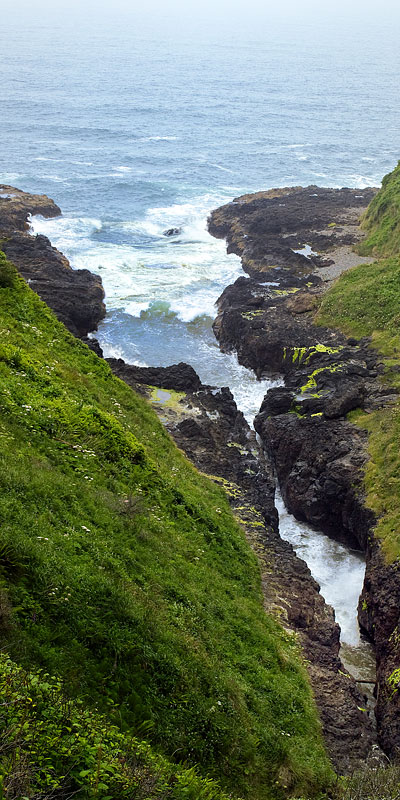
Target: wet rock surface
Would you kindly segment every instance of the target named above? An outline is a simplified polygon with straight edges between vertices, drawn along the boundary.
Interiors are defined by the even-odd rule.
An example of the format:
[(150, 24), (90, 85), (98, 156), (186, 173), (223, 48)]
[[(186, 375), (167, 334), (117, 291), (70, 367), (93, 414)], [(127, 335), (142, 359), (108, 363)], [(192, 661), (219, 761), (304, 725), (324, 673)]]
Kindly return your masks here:
[(39, 214), (47, 218), (55, 217), (61, 214), (59, 207), (45, 195), (32, 195), (18, 190), (13, 187), (1, 185), (0, 190), (0, 244), (1, 248), (23, 277), (73, 334), (79, 337), (84, 337), (91, 331), (96, 330), (99, 322), (105, 316), (104, 293), (100, 277), (85, 269), (73, 270), (65, 256), (52, 246), (47, 237), (41, 235), (33, 236), (28, 233), (29, 226), (28, 221), (30, 215)]
[(114, 373), (134, 388), (139, 388), (143, 384), (149, 385), (166, 389), (170, 389), (180, 392), (195, 392), (201, 388), (201, 382), (199, 377), (193, 368), (189, 365), (185, 363), (181, 363), (167, 367), (141, 367), (128, 364), (121, 359), (109, 358), (107, 360)]
[(362, 237), (357, 225), (360, 214), (369, 204), (377, 190), (368, 188), (363, 190), (322, 188), (313, 185), (305, 188), (293, 187), (278, 189), (241, 196), (214, 211), (209, 218), (209, 231), (214, 237), (226, 239), (229, 251), (241, 256), (244, 270), (251, 276), (260, 278), (277, 267), (308, 273), (317, 269), (323, 269), (332, 265), (331, 250), (340, 246), (349, 246)]
[(214, 235), (227, 240), (228, 250), (241, 255), (244, 269), (251, 277), (241, 277), (220, 296), (214, 330), (223, 350), (236, 350), (241, 363), (253, 369), (259, 377), (278, 372), (284, 375), (286, 386), (268, 391), (254, 424), (275, 467), (285, 502), (290, 512), (350, 546), (364, 549), (367, 560), (365, 583), (359, 609), (360, 624), (375, 644), (377, 660), (377, 717), (379, 740), (387, 753), (398, 758), (400, 752), (400, 691), (393, 687), (393, 673), (400, 663), (400, 638), (399, 615), (400, 580), (399, 567), (385, 565), (379, 544), (374, 538), (375, 516), (364, 506), (363, 475), (367, 457), (367, 435), (346, 418), (347, 412), (360, 408), (367, 411), (394, 402), (398, 397), (379, 381), (383, 368), (377, 353), (370, 349), (368, 340), (347, 339), (340, 332), (317, 326), (314, 320), (321, 296), (331, 279), (350, 267), (367, 260), (358, 257), (351, 249), (362, 237), (359, 219), (376, 190), (333, 190), (309, 187), (271, 191), (243, 197), (213, 212), (209, 220), (209, 230)]

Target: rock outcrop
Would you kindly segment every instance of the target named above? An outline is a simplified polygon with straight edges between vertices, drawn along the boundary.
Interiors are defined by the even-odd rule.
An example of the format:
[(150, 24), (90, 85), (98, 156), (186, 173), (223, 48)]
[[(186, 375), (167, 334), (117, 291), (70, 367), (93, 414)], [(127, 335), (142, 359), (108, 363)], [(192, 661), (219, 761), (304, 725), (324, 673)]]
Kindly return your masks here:
[(345, 269), (369, 259), (361, 259), (351, 249), (362, 237), (358, 221), (376, 190), (334, 190), (309, 187), (273, 191), (245, 196), (213, 212), (209, 221), (210, 233), (227, 239), (229, 251), (241, 255), (244, 270), (252, 277), (239, 279), (224, 291), (218, 302), (219, 312), (213, 328), (224, 350), (236, 349), (240, 361), (254, 370), (259, 377), (278, 372), (284, 375), (285, 386), (268, 392), (254, 424), (274, 464), (287, 507), (298, 519), (307, 521), (332, 536), (364, 550), (367, 560), (365, 583), (359, 607), (360, 624), (375, 644), (377, 659), (377, 716), (379, 740), (388, 754), (398, 757), (400, 753), (400, 703), (388, 680), (400, 662), (399, 610), (400, 572), (397, 565), (386, 565), (373, 531), (376, 520), (365, 504), (363, 477), (367, 456), (367, 435), (345, 418), (348, 412), (358, 408), (370, 410), (396, 401), (394, 391), (380, 382), (382, 367), (378, 354), (371, 349), (367, 340), (348, 339), (339, 332), (315, 325), (314, 315), (326, 286)]
[(53, 247), (47, 237), (41, 235), (33, 236), (29, 234), (28, 216), (39, 214), (47, 218), (55, 217), (61, 214), (59, 207), (45, 195), (33, 195), (8, 186), (1, 185), (0, 190), (0, 243), (2, 249), (34, 291), (43, 299), (72, 333), (79, 337), (85, 337), (88, 333), (97, 329), (98, 324), (105, 315), (104, 294), (101, 278), (85, 269), (73, 270), (66, 257)]

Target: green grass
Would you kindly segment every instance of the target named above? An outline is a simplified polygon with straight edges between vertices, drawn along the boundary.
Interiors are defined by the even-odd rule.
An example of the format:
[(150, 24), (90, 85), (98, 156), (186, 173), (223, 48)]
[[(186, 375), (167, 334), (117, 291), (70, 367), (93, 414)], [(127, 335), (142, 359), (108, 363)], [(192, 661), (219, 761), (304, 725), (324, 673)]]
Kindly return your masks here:
[[(385, 364), (384, 381), (400, 391), (400, 166), (384, 179), (382, 189), (376, 196), (367, 210), (366, 225), (373, 232), (363, 245), (363, 252), (378, 251), (382, 253), (392, 252), (397, 254), (369, 264), (362, 264), (342, 274), (338, 280), (324, 297), (317, 318), (318, 324), (339, 328), (345, 333), (358, 338), (369, 335), (373, 347), (379, 351)], [(369, 432), (369, 459), (365, 474), (365, 485), (368, 506), (374, 511), (379, 520), (374, 534), (381, 539), (383, 551), (387, 560), (392, 563), (400, 558), (400, 402), (392, 406), (366, 414), (359, 411), (349, 414), (350, 418)]]
[(381, 189), (370, 204), (364, 217), (363, 227), (368, 235), (358, 248), (361, 255), (388, 256), (400, 254), (400, 161), (398, 166), (390, 173), (384, 177)]
[(111, 373), (108, 365), (68, 332), (0, 255), (0, 588), (0, 627), (3, 643), (16, 663), (28, 669), (41, 668), (62, 680), (66, 694), (83, 702), (85, 710), (98, 709), (129, 738), (143, 731), (152, 745), (174, 760), (198, 767), (203, 776), (217, 778), (226, 791), (256, 799), (302, 794), (312, 797), (330, 782), (332, 774), (323, 746), (317, 713), (296, 640), (263, 612), (258, 564), (231, 512), (223, 490), (198, 473), (175, 446), (148, 404)]
[(40, 671), (26, 672), (4, 654), (0, 654), (0, 797), (64, 798), (75, 797), (95, 799), (144, 800), (149, 796), (154, 800), (229, 800), (215, 781), (197, 776), (195, 769), (175, 766), (155, 753), (146, 742), (123, 733), (95, 710), (86, 708), (80, 700), (71, 701), (64, 693), (62, 683), (56, 678)]

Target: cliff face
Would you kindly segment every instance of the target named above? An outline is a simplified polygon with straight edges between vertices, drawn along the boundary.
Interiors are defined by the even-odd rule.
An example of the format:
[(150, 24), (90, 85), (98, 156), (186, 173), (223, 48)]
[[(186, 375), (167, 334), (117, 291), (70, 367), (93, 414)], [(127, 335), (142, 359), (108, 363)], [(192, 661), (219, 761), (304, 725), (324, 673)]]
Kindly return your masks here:
[[(277, 371), (285, 375), (285, 387), (268, 392), (256, 421), (256, 428), (275, 464), (284, 499), (291, 512), (351, 546), (361, 546), (368, 556), (365, 584), (359, 610), (360, 623), (375, 642), (378, 668), (377, 713), (379, 739), (388, 753), (397, 757), (400, 751), (400, 710), (396, 677), (400, 658), (398, 630), (398, 601), (400, 589), (396, 545), (392, 545), (392, 558), (376, 523), (384, 508), (373, 500), (374, 488), (371, 475), (366, 485), (365, 474), (373, 473), (377, 492), (383, 453), (372, 453), (364, 419), (380, 420), (383, 414), (387, 446), (397, 438), (398, 381), (382, 377), (387, 373), (388, 357), (396, 355), (391, 322), (399, 314), (395, 288), (396, 263), (367, 267), (369, 259), (355, 254), (353, 247), (364, 253), (379, 240), (379, 224), (383, 227), (387, 249), (387, 215), (397, 182), (397, 170), (372, 201), (363, 225), (371, 227), (373, 238), (364, 245), (359, 220), (376, 190), (329, 190), (317, 188), (279, 190), (240, 198), (212, 213), (208, 224), (211, 234), (227, 237), (228, 249), (242, 255), (243, 267), (252, 277), (240, 279), (221, 295), (215, 331), (223, 349), (236, 349), (241, 362), (253, 368), (259, 376)], [(362, 417), (362, 426), (353, 424), (348, 417)], [(327, 294), (333, 279), (346, 272)], [(395, 480), (395, 469), (387, 478)], [(396, 232), (397, 219), (391, 229)], [(397, 369), (391, 360), (390, 369)]]

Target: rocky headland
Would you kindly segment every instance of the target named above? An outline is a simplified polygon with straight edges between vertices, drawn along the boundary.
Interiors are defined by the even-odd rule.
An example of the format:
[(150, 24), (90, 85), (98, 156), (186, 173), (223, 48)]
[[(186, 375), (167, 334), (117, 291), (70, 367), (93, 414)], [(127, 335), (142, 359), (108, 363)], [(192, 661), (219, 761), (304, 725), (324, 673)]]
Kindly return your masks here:
[[(338, 267), (333, 252), (339, 250), (350, 266), (356, 260), (350, 246), (361, 237), (357, 219), (373, 195), (373, 190), (364, 191), (362, 197), (349, 190), (323, 190), (312, 187), (306, 190), (283, 190), (242, 198), (213, 213), (210, 222), (210, 232), (228, 239), (230, 249), (242, 256), (244, 268), (252, 277), (239, 279), (221, 295), (215, 331), (223, 349), (237, 349), (240, 361), (261, 374), (284, 373), (286, 386), (269, 392), (257, 417), (256, 428), (266, 448), (264, 453), (228, 390), (204, 386), (189, 365), (175, 365), (169, 368), (138, 368), (110, 358), (112, 371), (139, 392), (146, 394), (178, 445), (199, 469), (225, 488), (236, 515), (260, 561), (265, 608), (299, 636), (322, 722), (326, 746), (337, 770), (348, 773), (372, 753), (375, 736), (362, 693), (339, 661), (339, 628), (306, 564), (295, 555), (293, 548), (279, 537), (277, 514), (274, 504), (276, 470), (287, 506), (299, 519), (306, 519), (332, 535), (366, 548), (372, 565), (370, 538), (374, 519), (363, 504), (361, 486), (366, 436), (344, 418), (347, 412), (361, 404), (391, 402), (378, 380), (380, 364), (366, 342), (347, 341), (342, 334), (313, 326), (313, 315), (327, 277), (330, 281)], [(28, 231), (28, 214), (56, 215), (61, 212), (51, 200), (2, 186), (0, 200), (1, 247), (26, 280), (74, 334), (84, 339), (105, 314), (101, 279), (86, 270), (72, 270), (66, 258), (43, 236), (32, 237)], [(386, 728), (382, 700), (378, 701), (380, 732)], [(369, 634), (376, 620), (368, 604), (371, 619), (361, 619)], [(294, 253), (308, 243), (319, 253)]]
[(395, 403), (399, 396), (393, 386), (382, 381), (383, 359), (367, 339), (349, 338), (339, 331), (318, 324), (318, 310), (322, 298), (334, 279), (349, 268), (373, 260), (358, 255), (353, 248), (363, 240), (360, 219), (377, 190), (324, 189), (312, 186), (304, 189), (299, 188), (276, 190), (240, 197), (212, 213), (209, 219), (209, 230), (215, 237), (227, 239), (228, 250), (241, 256), (243, 268), (251, 277), (241, 277), (220, 296), (214, 330), (222, 348), (227, 351), (235, 350), (241, 363), (253, 369), (259, 377), (278, 373), (284, 376), (285, 386), (268, 391), (255, 422), (255, 427), (275, 467), (282, 493), (288, 509), (300, 520), (305, 520), (331, 536), (365, 552), (367, 563), (364, 587), (359, 607), (359, 623), (374, 644), (377, 658), (377, 716), (379, 740), (386, 752), (395, 758), (400, 752), (400, 707), (397, 690), (391, 678), (399, 662), (399, 640), (398, 636), (400, 577), (397, 563), (388, 564), (383, 555), (380, 541), (373, 535), (377, 518), (366, 504), (363, 479), (367, 460), (367, 433), (348, 420), (348, 413), (359, 409), (369, 412)]
[(46, 236), (40, 235), (33, 237), (29, 232), (29, 215), (40, 215), (46, 218), (58, 217), (61, 213), (60, 208), (45, 195), (33, 195), (10, 186), (0, 185), (0, 247), (31, 287), (49, 306), (72, 333), (80, 338), (97, 329), (98, 322), (105, 316), (104, 293), (100, 277), (85, 269), (73, 270), (67, 258), (54, 247)]

